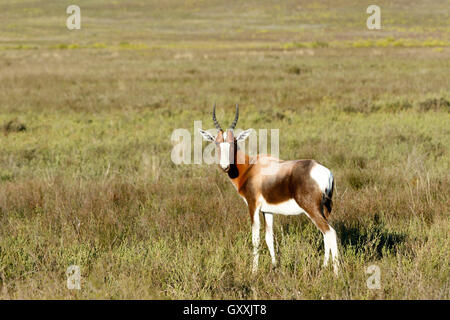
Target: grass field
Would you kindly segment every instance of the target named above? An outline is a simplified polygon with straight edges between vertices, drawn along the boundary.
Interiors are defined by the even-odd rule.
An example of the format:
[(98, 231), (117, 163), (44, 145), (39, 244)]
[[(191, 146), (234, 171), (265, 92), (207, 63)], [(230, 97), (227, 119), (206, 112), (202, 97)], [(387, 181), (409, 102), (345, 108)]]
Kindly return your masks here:
[[(5, 299), (342, 299), (450, 299), (449, 143), (450, 139), (450, 1), (376, 1), (381, 9), (382, 30), (368, 31), (366, 24), (368, 3), (347, 1), (219, 1), (215, 0), (159, 1), (23, 1), (0, 1), (0, 298)], [(194, 120), (201, 120), (205, 129), (213, 128), (210, 111), (214, 102), (218, 104), (218, 117), (224, 125), (231, 122), (235, 103), (240, 103), (239, 129), (280, 129), (280, 158), (285, 159), (314, 158), (332, 170), (337, 184), (330, 223), (337, 230), (342, 261), (340, 276), (322, 267), (323, 237), (307, 217), (274, 217), (278, 268), (272, 270), (266, 244), (262, 241), (259, 273), (251, 275), (252, 250), (250, 221), (246, 207), (227, 178), (215, 165), (175, 165), (171, 160), (171, 133), (178, 128), (186, 128), (193, 134)], [(65, 25), (67, 5), (79, 4), (82, 18), (81, 30), (68, 31)], [(81, 290), (68, 290), (66, 271), (71, 264), (81, 266)], [(377, 265), (381, 273), (381, 289), (368, 289), (366, 267)]]

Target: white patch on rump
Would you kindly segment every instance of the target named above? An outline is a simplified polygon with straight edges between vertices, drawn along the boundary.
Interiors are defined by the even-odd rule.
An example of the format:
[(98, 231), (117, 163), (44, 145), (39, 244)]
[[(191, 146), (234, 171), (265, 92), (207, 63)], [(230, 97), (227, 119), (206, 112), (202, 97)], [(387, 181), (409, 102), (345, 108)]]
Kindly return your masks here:
[(332, 176), (331, 171), (327, 168), (317, 163), (316, 163), (312, 169), (311, 170), (310, 175), (318, 184), (320, 188), (323, 193), (326, 193), (326, 189), (327, 190), (331, 189), (332, 180)]
[(304, 209), (299, 206), (295, 200), (296, 199), (290, 199), (287, 201), (275, 204), (271, 204), (266, 201), (263, 196), (260, 196), (261, 207), (261, 211), (263, 212), (276, 214), (289, 215), (298, 215), (304, 213), (306, 213)]

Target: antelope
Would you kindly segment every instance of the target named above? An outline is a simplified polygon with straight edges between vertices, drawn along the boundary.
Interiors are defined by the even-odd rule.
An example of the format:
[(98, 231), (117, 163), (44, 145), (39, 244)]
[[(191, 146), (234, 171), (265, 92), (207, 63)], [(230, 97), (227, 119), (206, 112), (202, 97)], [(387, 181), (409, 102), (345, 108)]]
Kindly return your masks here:
[(332, 197), (334, 186), (334, 179), (331, 171), (314, 160), (294, 160), (284, 161), (268, 155), (258, 155), (251, 157), (238, 147), (237, 142), (247, 140), (253, 129), (247, 129), (235, 137), (234, 131), (239, 115), (239, 109), (237, 103), (234, 120), (229, 128), (224, 132), (216, 118), (214, 103), (212, 118), (218, 132), (215, 137), (208, 132), (200, 129), (200, 132), (204, 139), (216, 143), (216, 154), (219, 160), (219, 167), (226, 173), (239, 194), (247, 204), (252, 226), (252, 234), (253, 256), (252, 273), (257, 272), (259, 257), (260, 227), (260, 212), (262, 213), (265, 223), (265, 240), (269, 250), (273, 267), (277, 264), (275, 256), (273, 236), (273, 214), (290, 215), (296, 215), (305, 214), (315, 225), (323, 235), (325, 252), (323, 266), (327, 267), (331, 251), (334, 273), (338, 273), (339, 266), (337, 240), (336, 232), (327, 221), (331, 213), (332, 207)]

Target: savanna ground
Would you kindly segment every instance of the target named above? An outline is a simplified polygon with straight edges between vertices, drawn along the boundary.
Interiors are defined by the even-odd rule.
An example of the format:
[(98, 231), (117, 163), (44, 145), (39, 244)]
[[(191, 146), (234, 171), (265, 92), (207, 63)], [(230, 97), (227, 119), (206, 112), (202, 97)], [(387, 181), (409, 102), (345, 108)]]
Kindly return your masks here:
[[(382, 30), (369, 31), (366, 26), (368, 2), (334, 1), (134, 1), (31, 1), (13, 0), (0, 2), (0, 250), (0, 297), (4, 299), (41, 298), (266, 299), (449, 299), (449, 198), (450, 50), (449, 1), (375, 1), (381, 8)], [(211, 107), (217, 101), (218, 115), (225, 127), (232, 119), (234, 102), (242, 106), (238, 128), (280, 129), (280, 157), (284, 159), (313, 158), (332, 169), (337, 184), (331, 221), (340, 238), (341, 274), (336, 278), (331, 269), (322, 268), (323, 238), (307, 217), (274, 217), (278, 268), (272, 271), (265, 243), (261, 242), (260, 270), (251, 277), (251, 242), (250, 221), (245, 204), (216, 165), (175, 165), (170, 158), (172, 147), (171, 134), (175, 128), (186, 128), (193, 134), (193, 120), (202, 120), (204, 128), (212, 128)], [(67, 5), (81, 6), (82, 30), (70, 31), (65, 27)], [(67, 290), (66, 269), (71, 265), (81, 266), (81, 290)], [(366, 268), (373, 264), (381, 269), (381, 290), (368, 289)]]

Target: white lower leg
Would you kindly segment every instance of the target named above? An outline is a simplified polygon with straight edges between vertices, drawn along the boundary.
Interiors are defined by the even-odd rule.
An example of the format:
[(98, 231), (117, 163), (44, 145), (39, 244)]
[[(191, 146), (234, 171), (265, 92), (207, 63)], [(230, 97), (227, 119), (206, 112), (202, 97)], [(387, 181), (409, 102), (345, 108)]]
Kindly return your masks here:
[(266, 227), (265, 239), (271, 256), (272, 264), (274, 267), (276, 264), (273, 236), (273, 214), (264, 214)]
[(330, 252), (329, 241), (327, 241), (327, 235), (325, 234), (323, 234), (324, 240), (324, 260), (323, 265), (325, 268), (328, 264), (329, 259), (330, 255)]
[(325, 249), (326, 251), (325, 256), (326, 262), (328, 262), (329, 256), (329, 251), (332, 251), (331, 252), (333, 263), (334, 272), (337, 274), (338, 273), (339, 265), (339, 259), (338, 261), (339, 256), (337, 244), (337, 238), (335, 230), (330, 226), (330, 228), (324, 235)]
[(259, 250), (258, 250), (260, 239), (260, 233), (259, 235), (260, 230), (259, 209), (254, 213), (252, 228), (252, 234), (253, 254), (253, 261), (252, 272), (254, 273), (256, 272), (258, 268), (259, 256)]

